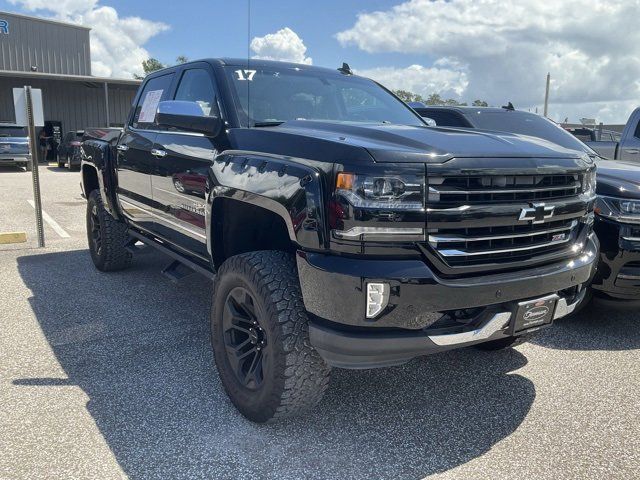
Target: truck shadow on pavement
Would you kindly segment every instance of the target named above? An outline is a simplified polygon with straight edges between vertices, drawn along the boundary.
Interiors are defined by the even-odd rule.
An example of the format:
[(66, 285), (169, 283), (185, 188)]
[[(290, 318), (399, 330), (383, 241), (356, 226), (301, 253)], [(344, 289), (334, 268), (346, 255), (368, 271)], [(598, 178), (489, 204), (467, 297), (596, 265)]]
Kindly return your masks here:
[(272, 425), (254, 425), (243, 418), (230, 404), (218, 380), (210, 347), (208, 321), (210, 282), (194, 274), (176, 287), (158, 273), (166, 259), (154, 253), (137, 256), (130, 271), (106, 274), (95, 271), (86, 250), (23, 256), (18, 259), (19, 273), (34, 295), (29, 299), (42, 330), (69, 379), (23, 378), (13, 382), (26, 388), (55, 388), (59, 385), (78, 385), (89, 397), (87, 408), (120, 466), (132, 478), (400, 478), (415, 479), (456, 467), (481, 455), (515, 431), (525, 418), (537, 394), (531, 380), (512, 372), (526, 365), (526, 357), (517, 350), (488, 353), (469, 349), (418, 359), (402, 367), (365, 371), (334, 370), (331, 386), (321, 404), (309, 415)]
[(617, 310), (613, 308), (591, 303), (580, 312), (567, 318), (556, 321), (553, 327), (545, 330), (543, 334), (534, 337), (530, 342), (544, 347), (562, 350), (581, 350), (585, 351), (596, 350), (619, 351), (623, 350), (640, 349), (640, 324), (638, 312), (627, 309)]

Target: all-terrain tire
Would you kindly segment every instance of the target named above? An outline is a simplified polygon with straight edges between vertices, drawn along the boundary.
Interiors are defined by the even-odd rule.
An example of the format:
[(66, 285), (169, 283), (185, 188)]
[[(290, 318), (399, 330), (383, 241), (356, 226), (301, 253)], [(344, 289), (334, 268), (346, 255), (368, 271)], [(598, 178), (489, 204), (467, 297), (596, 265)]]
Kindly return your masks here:
[[(321, 399), (329, 383), (330, 368), (311, 345), (309, 340), (307, 312), (304, 307), (294, 258), (288, 253), (277, 251), (259, 251), (237, 255), (226, 260), (215, 277), (211, 315), (211, 334), (216, 364), (221, 381), (231, 401), (244, 416), (253, 421), (262, 423), (301, 413), (315, 406)], [(235, 360), (228, 351), (231, 336), (235, 331), (223, 316), (228, 315), (230, 302), (237, 292), (245, 292), (253, 298), (250, 303), (252, 312), (247, 318), (253, 319), (263, 341), (262, 383), (250, 385), (243, 383), (241, 369), (231, 363)]]
[(130, 239), (125, 224), (117, 220), (108, 213), (104, 207), (99, 190), (93, 190), (88, 197), (86, 218), (88, 243), (92, 260), (97, 269), (104, 271), (112, 271), (123, 270), (130, 266), (132, 259), (132, 254), (126, 247)]
[(530, 340), (535, 334), (527, 334), (515, 337), (513, 336), (490, 341), (477, 344), (475, 347), (480, 350), (491, 351), (503, 350), (503, 349), (515, 347), (524, 343)]

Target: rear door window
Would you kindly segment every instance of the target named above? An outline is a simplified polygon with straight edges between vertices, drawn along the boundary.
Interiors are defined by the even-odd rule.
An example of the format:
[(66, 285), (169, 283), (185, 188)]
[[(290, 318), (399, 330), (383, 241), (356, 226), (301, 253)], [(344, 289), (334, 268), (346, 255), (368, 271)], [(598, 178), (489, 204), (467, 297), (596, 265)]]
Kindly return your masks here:
[(171, 73), (153, 78), (147, 81), (138, 100), (132, 121), (131, 126), (138, 129), (153, 129), (155, 126), (155, 114), (159, 102), (167, 99), (173, 78), (174, 74)]

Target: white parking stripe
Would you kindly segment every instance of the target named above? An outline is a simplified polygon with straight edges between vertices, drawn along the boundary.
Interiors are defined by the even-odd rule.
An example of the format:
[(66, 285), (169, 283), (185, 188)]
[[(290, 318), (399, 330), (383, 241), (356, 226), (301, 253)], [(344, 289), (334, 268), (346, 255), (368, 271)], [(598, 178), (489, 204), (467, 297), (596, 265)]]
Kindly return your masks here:
[[(47, 223), (60, 237), (65, 238), (70, 238), (70, 235), (47, 213), (43, 209), (42, 214), (43, 218)], [(27, 200), (27, 201), (35, 210), (35, 204), (33, 200)]]

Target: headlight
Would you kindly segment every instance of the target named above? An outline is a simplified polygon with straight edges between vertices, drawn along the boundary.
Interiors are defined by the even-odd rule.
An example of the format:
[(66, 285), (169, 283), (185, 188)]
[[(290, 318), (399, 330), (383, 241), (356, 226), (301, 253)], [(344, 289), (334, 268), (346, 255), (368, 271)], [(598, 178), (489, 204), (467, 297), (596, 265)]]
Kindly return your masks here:
[(421, 179), (405, 175), (383, 176), (368, 176), (342, 172), (337, 175), (336, 190), (336, 195), (344, 198), (353, 206), (357, 208), (409, 211), (423, 211), (424, 207), (423, 183)]
[(596, 189), (596, 172), (595, 168), (584, 174), (583, 181), (583, 193), (591, 197), (595, 195)]
[(345, 240), (400, 241), (418, 241), (424, 239), (425, 217), (424, 197), (425, 185), (424, 168), (413, 168), (407, 165), (402, 173), (360, 174), (341, 172), (337, 175), (334, 196), (330, 206), (329, 216), (333, 236)]
[(640, 200), (637, 201), (610, 197), (598, 196), (597, 198), (595, 212), (598, 215), (618, 221), (618, 222), (640, 224)]

